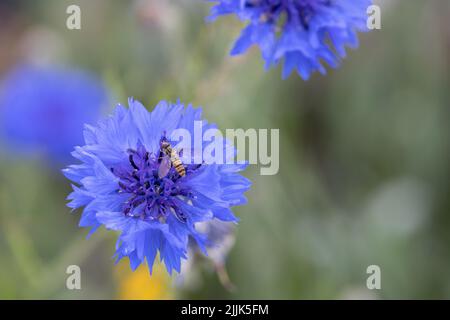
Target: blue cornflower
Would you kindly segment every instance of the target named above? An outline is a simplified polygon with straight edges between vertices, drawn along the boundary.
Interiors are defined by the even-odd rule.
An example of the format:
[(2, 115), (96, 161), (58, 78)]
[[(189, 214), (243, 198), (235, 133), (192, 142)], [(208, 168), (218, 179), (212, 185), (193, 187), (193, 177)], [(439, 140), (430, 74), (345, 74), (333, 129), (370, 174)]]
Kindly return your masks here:
[(84, 123), (96, 121), (100, 117), (101, 109), (107, 102), (107, 95), (106, 90), (96, 77), (88, 73), (77, 70), (64, 69), (55, 67), (37, 67), (26, 65), (22, 65), (13, 70), (4, 78), (0, 90), (0, 131), (1, 139), (9, 148), (21, 153), (41, 153), (55, 163), (64, 162), (70, 158), (70, 153), (75, 145), (79, 145), (83, 139), (82, 131)]
[(204, 262), (207, 262), (208, 270), (209, 270), (213, 267), (220, 281), (224, 287), (230, 290), (234, 289), (234, 286), (229, 277), (226, 267), (226, 262), (229, 253), (235, 244), (236, 236), (236, 223), (215, 219), (211, 221), (202, 222), (197, 225), (197, 229), (205, 233), (210, 241), (211, 242), (207, 245), (208, 255), (207, 259), (202, 258), (201, 256), (197, 254), (199, 252), (198, 248), (192, 240), (190, 243), (188, 253), (195, 258), (182, 262), (181, 272), (176, 281), (176, 285), (186, 288), (192, 288), (196, 281), (194, 279), (198, 277)]
[[(146, 260), (151, 273), (154, 260), (158, 252), (169, 273), (173, 270), (180, 272), (181, 259), (187, 259), (187, 254), (189, 239), (193, 239), (204, 253), (213, 239), (209, 239), (196, 229), (196, 224), (217, 219), (223, 221), (238, 222), (230, 207), (243, 204), (247, 201), (243, 194), (250, 186), (250, 181), (237, 173), (245, 168), (246, 164), (222, 164), (207, 162), (183, 161), (184, 173), (174, 165), (168, 166), (164, 156), (162, 145), (167, 142), (171, 143), (175, 151), (173, 139), (174, 132), (181, 129), (186, 130), (197, 140), (195, 131), (198, 123), (203, 131), (217, 127), (201, 119), (201, 110), (180, 103), (172, 104), (162, 100), (150, 114), (140, 102), (129, 99), (129, 108), (118, 105), (113, 116), (99, 122), (97, 126), (86, 125), (84, 133), (86, 145), (75, 148), (73, 154), (82, 164), (70, 165), (63, 173), (78, 186), (73, 185), (73, 191), (68, 198), (71, 202), (67, 205), (73, 209), (84, 207), (80, 223), (81, 227), (91, 227), (91, 233), (103, 224), (108, 229), (121, 231), (117, 242), (115, 255), (118, 261), (124, 257), (128, 257), (133, 271)], [(193, 157), (197, 157), (198, 145), (188, 152)], [(179, 158), (188, 157), (185, 150), (179, 150)], [(200, 141), (201, 146), (204, 150), (211, 142)], [(230, 144), (224, 142), (224, 148), (230, 148)]]
[(295, 69), (303, 79), (307, 80), (312, 72), (317, 70), (323, 74), (327, 71), (321, 63), (321, 59), (334, 68), (339, 65), (339, 60), (346, 55), (345, 46), (358, 47), (357, 31), (367, 31), (366, 22), (367, 18), (366, 11), (372, 0), (208, 0), (214, 2), (218, 2), (211, 10), (210, 20), (214, 20), (220, 15), (235, 14), (242, 20), (250, 21), (236, 42), (231, 52), (232, 55), (243, 54), (252, 44), (257, 44), (260, 48), (267, 69), (273, 65), (277, 65), (284, 56), (283, 78), (287, 78)]

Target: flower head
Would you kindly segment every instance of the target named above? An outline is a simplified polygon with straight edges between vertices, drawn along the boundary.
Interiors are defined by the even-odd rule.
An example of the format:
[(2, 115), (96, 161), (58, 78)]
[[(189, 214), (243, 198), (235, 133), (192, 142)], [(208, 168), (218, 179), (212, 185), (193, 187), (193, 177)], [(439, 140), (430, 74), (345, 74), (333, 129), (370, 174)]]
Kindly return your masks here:
[[(246, 200), (243, 194), (250, 186), (250, 181), (237, 173), (246, 167), (239, 164), (223, 164), (189, 161), (182, 162), (184, 173), (176, 164), (168, 165), (163, 146), (171, 143), (175, 151), (174, 135), (176, 131), (181, 129), (191, 133), (195, 139), (195, 123), (199, 123), (204, 131), (216, 127), (201, 119), (201, 109), (194, 109), (190, 104), (186, 109), (182, 103), (170, 104), (162, 100), (150, 114), (139, 102), (129, 99), (129, 109), (119, 105), (111, 117), (99, 122), (97, 126), (86, 125), (84, 135), (86, 144), (75, 149), (73, 156), (81, 161), (81, 164), (73, 165), (64, 170), (65, 176), (77, 184), (68, 199), (73, 200), (67, 205), (73, 209), (85, 206), (79, 226), (92, 228), (92, 232), (102, 225), (109, 229), (121, 231), (116, 248), (117, 261), (128, 256), (133, 270), (146, 260), (151, 273), (153, 263), (158, 252), (169, 273), (173, 270), (180, 272), (181, 259), (186, 259), (189, 239), (193, 239), (206, 254), (206, 248), (213, 239), (209, 239), (196, 229), (196, 224), (214, 219), (237, 222), (230, 208), (235, 205), (245, 204)], [(205, 148), (212, 142), (202, 142), (200, 147)], [(190, 153), (193, 158), (198, 150), (193, 149)], [(229, 144), (224, 144), (224, 148), (228, 148)]]
[(229, 222), (216, 220), (205, 222), (200, 224), (199, 229), (204, 231), (208, 235), (209, 239), (213, 239), (212, 244), (208, 245), (209, 253), (209, 258), (214, 265), (219, 266), (224, 266), (229, 253), (235, 243), (236, 235), (236, 229), (234, 224)]
[[(210, 266), (212, 264), (220, 282), (227, 289), (231, 291), (234, 290), (234, 286), (228, 274), (226, 263), (228, 256), (235, 243), (236, 237), (236, 226), (232, 222), (222, 221), (216, 219), (212, 221), (203, 222), (198, 225), (198, 229), (203, 231), (212, 242), (207, 246), (208, 252), (208, 259), (205, 260), (208, 262), (208, 269), (211, 269)], [(195, 281), (193, 281), (195, 278), (194, 269), (197, 269), (201, 261), (195, 253), (199, 252), (198, 247), (191, 246), (191, 250), (194, 254), (194, 259), (186, 262), (182, 265), (182, 269), (178, 283), (182, 286), (188, 287), (194, 285)]]
[(55, 162), (63, 162), (69, 158), (74, 146), (79, 144), (83, 141), (82, 129), (84, 123), (96, 121), (100, 115), (101, 107), (107, 103), (107, 92), (98, 79), (87, 73), (76, 70), (22, 66), (17, 68), (7, 75), (2, 84), (0, 91), (0, 131), (2, 139), (9, 147), (21, 152), (41, 152)]
[(213, 7), (209, 18), (213, 20), (222, 15), (235, 14), (242, 20), (248, 20), (249, 24), (242, 32), (231, 51), (232, 55), (243, 54), (252, 44), (257, 44), (260, 48), (267, 68), (280, 62), (284, 57), (283, 78), (288, 77), (295, 69), (303, 79), (307, 80), (312, 72), (319, 70), (323, 75), (326, 71), (320, 60), (323, 60), (332, 67), (338, 67), (340, 58), (346, 57), (345, 46), (357, 47), (358, 43), (356, 31), (366, 31), (366, 10), (373, 0), (209, 0), (218, 3)]

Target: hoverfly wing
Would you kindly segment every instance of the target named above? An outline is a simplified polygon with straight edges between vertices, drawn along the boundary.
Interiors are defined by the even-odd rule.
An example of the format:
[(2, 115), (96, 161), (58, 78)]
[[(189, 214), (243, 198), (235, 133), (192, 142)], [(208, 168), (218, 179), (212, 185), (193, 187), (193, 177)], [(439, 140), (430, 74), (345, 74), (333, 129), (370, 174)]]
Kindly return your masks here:
[(171, 162), (170, 158), (166, 155), (163, 155), (161, 162), (158, 169), (158, 174), (159, 178), (164, 178), (169, 173), (171, 166)]

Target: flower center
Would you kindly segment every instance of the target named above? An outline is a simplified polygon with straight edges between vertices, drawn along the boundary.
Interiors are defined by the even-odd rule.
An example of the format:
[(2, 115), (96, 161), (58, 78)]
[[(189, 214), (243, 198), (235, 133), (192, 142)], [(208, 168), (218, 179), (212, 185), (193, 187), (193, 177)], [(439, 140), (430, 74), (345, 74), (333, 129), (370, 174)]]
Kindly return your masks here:
[(280, 27), (284, 26), (286, 22), (299, 21), (305, 29), (309, 29), (309, 22), (319, 6), (330, 6), (333, 0), (245, 0), (245, 8), (265, 8), (261, 14), (262, 21), (272, 23)]
[[(173, 214), (181, 221), (186, 221), (186, 218), (182, 211), (178, 209), (176, 204), (175, 199), (186, 200), (192, 198), (192, 194), (178, 182), (182, 177), (172, 164), (169, 157), (165, 156), (162, 150), (156, 156), (148, 152), (141, 143), (136, 150), (128, 149), (128, 161), (116, 166), (110, 170), (120, 179), (119, 184), (119, 193), (131, 194), (129, 198), (124, 205), (122, 210), (125, 215), (131, 217), (140, 218), (144, 220), (157, 220), (164, 223), (169, 214)], [(198, 169), (199, 165), (187, 165), (185, 174), (188, 175)]]

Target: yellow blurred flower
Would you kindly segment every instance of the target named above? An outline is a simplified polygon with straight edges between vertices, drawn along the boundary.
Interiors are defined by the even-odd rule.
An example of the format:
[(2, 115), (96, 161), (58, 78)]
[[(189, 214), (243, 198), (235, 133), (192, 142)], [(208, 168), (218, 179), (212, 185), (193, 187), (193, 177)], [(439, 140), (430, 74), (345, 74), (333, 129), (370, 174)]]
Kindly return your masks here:
[(171, 279), (165, 270), (164, 266), (159, 263), (155, 262), (152, 275), (151, 276), (146, 265), (144, 264), (140, 265), (134, 272), (131, 270), (127, 261), (122, 260), (117, 267), (118, 291), (118, 299), (125, 300), (167, 300), (173, 298), (173, 289)]

